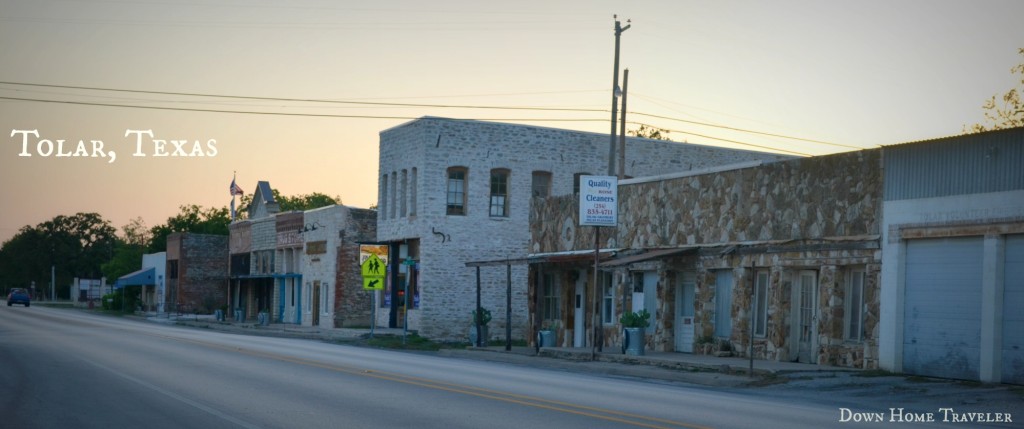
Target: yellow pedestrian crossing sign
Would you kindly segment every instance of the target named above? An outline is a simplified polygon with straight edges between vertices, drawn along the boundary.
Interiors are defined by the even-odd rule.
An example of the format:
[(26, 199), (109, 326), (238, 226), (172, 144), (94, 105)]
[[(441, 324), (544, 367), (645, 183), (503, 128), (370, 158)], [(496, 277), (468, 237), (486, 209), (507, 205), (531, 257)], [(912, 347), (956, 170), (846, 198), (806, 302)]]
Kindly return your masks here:
[(375, 254), (370, 254), (368, 258), (361, 264), (361, 274), (364, 280), (363, 288), (369, 290), (380, 290), (384, 288), (384, 281), (386, 274), (386, 267), (382, 260)]

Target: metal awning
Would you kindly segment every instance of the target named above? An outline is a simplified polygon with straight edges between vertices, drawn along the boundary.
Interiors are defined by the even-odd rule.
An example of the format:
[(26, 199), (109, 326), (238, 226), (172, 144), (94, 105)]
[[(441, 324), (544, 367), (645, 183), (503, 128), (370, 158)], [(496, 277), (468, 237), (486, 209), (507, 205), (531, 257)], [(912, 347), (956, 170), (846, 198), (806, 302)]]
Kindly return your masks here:
[(148, 267), (119, 277), (114, 286), (116, 288), (121, 288), (126, 286), (155, 285), (155, 267)]
[(634, 263), (660, 258), (672, 256), (690, 252), (697, 252), (701, 246), (688, 246), (686, 247), (646, 250), (642, 252), (630, 255), (615, 258), (599, 264), (599, 267), (604, 268), (618, 267)]
[[(595, 251), (592, 249), (586, 250), (568, 251), (530, 254), (525, 257), (478, 261), (472, 261), (465, 264), (467, 267), (488, 266), (522, 265), (529, 264), (557, 262), (573, 262), (578, 261), (593, 260)], [(599, 258), (604, 259), (612, 256), (622, 249), (614, 248), (607, 248), (599, 250)]]

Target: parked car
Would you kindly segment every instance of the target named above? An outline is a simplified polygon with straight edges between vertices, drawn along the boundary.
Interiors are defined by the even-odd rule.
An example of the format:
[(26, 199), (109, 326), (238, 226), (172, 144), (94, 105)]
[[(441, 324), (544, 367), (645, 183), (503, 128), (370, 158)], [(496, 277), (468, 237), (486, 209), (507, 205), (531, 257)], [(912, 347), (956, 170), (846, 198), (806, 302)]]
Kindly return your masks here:
[(29, 307), (31, 299), (28, 291), (22, 288), (15, 288), (10, 291), (7, 300), (7, 305), (10, 306), (15, 303), (22, 304), (26, 307)]

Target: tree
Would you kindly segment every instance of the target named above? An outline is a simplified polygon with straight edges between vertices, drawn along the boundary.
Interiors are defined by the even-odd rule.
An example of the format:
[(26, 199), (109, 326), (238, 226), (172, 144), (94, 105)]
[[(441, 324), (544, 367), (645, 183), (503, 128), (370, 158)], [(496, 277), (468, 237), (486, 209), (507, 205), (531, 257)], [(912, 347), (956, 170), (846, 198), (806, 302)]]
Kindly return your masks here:
[(124, 275), (141, 269), (142, 256), (150, 244), (152, 234), (150, 230), (146, 228), (144, 221), (140, 217), (136, 217), (122, 227), (123, 237), (118, 239), (115, 245), (113, 257), (107, 262), (101, 265), (101, 269), (105, 277), (113, 281)]
[(57, 296), (68, 296), (68, 286), (74, 278), (101, 278), (101, 265), (112, 257), (117, 239), (115, 229), (97, 213), (78, 213), (71, 216), (60, 215), (35, 226), (25, 226), (13, 237), (0, 247), (0, 284), (3, 288), (18, 287), (29, 287), (34, 281), (38, 293), (48, 292), (52, 267), (56, 275)]
[(175, 232), (187, 232), (204, 234), (229, 235), (230, 216), (227, 207), (205, 209), (199, 205), (180, 205), (180, 213), (167, 219), (165, 224), (155, 226), (150, 230), (152, 237), (146, 252), (151, 253), (165, 251), (167, 245), (166, 240), (168, 235)]
[[(294, 196), (284, 196), (276, 189), (272, 188), (272, 194), (275, 200), (278, 204), (282, 212), (293, 211), (304, 211), (333, 205), (340, 204), (342, 200), (340, 196), (336, 196), (332, 197), (321, 193), (316, 192), (309, 194), (302, 194)], [(251, 206), (253, 198), (253, 194), (246, 194), (241, 197), (237, 211), (239, 218), (245, 218), (246, 214)]]
[[(1012, 88), (998, 99), (995, 94), (982, 105), (986, 119), (985, 124), (976, 123), (966, 132), (979, 132), (1019, 127), (1024, 126), (1024, 100), (1021, 99), (1024, 92), (1024, 61), (1010, 69), (1011, 73), (1020, 75), (1020, 82), (1016, 88)], [(1019, 54), (1024, 56), (1024, 48), (1019, 48)]]
[(627, 134), (639, 137), (658, 140), (671, 141), (671, 139), (667, 136), (670, 132), (670, 130), (657, 128), (641, 123), (638, 129), (631, 131), (627, 131)]

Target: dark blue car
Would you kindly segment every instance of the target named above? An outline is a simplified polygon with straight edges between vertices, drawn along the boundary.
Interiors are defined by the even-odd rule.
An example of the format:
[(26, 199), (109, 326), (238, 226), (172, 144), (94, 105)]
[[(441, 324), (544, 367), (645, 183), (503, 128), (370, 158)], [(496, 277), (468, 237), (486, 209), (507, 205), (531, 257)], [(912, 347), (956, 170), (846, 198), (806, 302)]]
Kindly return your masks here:
[(26, 307), (29, 307), (31, 299), (29, 293), (25, 289), (21, 288), (15, 288), (10, 291), (7, 300), (7, 305), (10, 306), (15, 303), (22, 304)]

